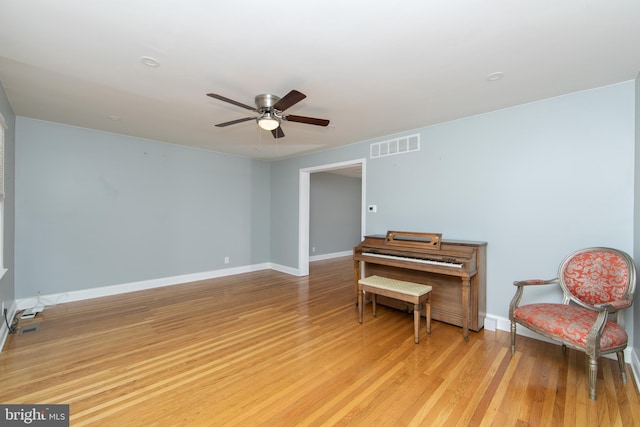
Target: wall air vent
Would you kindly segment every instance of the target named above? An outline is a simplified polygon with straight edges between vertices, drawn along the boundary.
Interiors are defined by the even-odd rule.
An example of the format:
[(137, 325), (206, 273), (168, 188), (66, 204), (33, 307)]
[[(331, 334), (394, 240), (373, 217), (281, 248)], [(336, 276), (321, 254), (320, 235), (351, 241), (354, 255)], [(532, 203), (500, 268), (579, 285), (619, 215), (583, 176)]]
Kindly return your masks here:
[(375, 158), (411, 152), (420, 150), (420, 134), (414, 134), (396, 139), (379, 142), (370, 144), (370, 158)]

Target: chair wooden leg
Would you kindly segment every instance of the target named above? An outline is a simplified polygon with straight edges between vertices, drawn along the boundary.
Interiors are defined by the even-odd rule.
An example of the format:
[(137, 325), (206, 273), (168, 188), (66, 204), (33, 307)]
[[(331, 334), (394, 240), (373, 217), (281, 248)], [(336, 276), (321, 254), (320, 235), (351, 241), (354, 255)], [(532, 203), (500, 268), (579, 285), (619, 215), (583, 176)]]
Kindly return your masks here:
[(589, 356), (588, 364), (589, 386), (589, 396), (591, 400), (596, 400), (596, 385), (598, 366), (598, 362), (597, 358)]
[(363, 313), (364, 299), (364, 295), (365, 291), (361, 290), (358, 293), (358, 317), (359, 323), (363, 323)]
[(627, 382), (626, 365), (625, 361), (624, 352), (622, 351), (618, 351), (620, 352), (616, 352), (619, 367), (620, 371), (621, 377), (622, 382), (626, 384)]
[(514, 355), (515, 353), (515, 348), (516, 330), (516, 325), (515, 321), (511, 321), (511, 354)]

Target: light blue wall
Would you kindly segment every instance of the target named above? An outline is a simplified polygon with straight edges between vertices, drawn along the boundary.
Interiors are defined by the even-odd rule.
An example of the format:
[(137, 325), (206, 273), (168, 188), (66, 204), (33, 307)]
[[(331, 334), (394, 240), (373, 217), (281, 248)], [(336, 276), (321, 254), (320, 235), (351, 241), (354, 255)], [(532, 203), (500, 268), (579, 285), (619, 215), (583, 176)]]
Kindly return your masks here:
[[(270, 164), (218, 153), (19, 117), (17, 121), (16, 187), (16, 298), (31, 297), (40, 293), (44, 295), (222, 269), (227, 267), (244, 266), (270, 261)], [(225, 255), (231, 259), (228, 265), (223, 264)]]
[[(316, 256), (350, 250), (360, 242), (361, 230), (361, 179), (325, 172), (310, 173), (309, 256)], [(311, 249), (316, 248), (314, 253)]]
[[(509, 302), (514, 293), (512, 282), (519, 279), (555, 277), (559, 263), (565, 255), (579, 248), (595, 245), (612, 246), (633, 253), (634, 153), (634, 81), (567, 95), (407, 132), (421, 135), (421, 152), (366, 160), (366, 204), (377, 204), (378, 213), (367, 213), (366, 234), (383, 233), (390, 229), (442, 232), (443, 238), (488, 241), (487, 311), (492, 314), (507, 317)], [(275, 163), (272, 170), (273, 214), (272, 259), (284, 265), (297, 266), (298, 169), (367, 157), (370, 143), (391, 138), (385, 137), (334, 150)], [(275, 236), (287, 236), (282, 241)]]
[(4, 142), (5, 146), (4, 153), (4, 187), (5, 185), (3, 244), (4, 251), (3, 256), (3, 266), (8, 270), (4, 276), (0, 281), (0, 300), (4, 302), (5, 307), (9, 310), (15, 300), (14, 283), (14, 251), (15, 197), (15, 191), (14, 187), (15, 179), (15, 116), (6, 96), (3, 86), (0, 83), (0, 112), (4, 118), (7, 126), (5, 130)]

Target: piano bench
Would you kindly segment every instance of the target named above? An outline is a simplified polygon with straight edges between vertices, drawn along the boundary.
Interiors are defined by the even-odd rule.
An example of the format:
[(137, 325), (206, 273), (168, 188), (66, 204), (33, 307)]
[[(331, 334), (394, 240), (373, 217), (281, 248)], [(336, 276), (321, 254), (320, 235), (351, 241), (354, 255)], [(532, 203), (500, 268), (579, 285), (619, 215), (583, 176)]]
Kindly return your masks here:
[(358, 307), (359, 323), (363, 323), (363, 316), (365, 295), (368, 291), (371, 295), (372, 306), (374, 318), (376, 315), (376, 301), (377, 295), (381, 295), (414, 304), (414, 340), (416, 344), (419, 342), (419, 330), (421, 310), (421, 305), (425, 305), (427, 329), (427, 333), (431, 334), (431, 312), (430, 295), (432, 290), (431, 286), (377, 276), (376, 275), (358, 280)]

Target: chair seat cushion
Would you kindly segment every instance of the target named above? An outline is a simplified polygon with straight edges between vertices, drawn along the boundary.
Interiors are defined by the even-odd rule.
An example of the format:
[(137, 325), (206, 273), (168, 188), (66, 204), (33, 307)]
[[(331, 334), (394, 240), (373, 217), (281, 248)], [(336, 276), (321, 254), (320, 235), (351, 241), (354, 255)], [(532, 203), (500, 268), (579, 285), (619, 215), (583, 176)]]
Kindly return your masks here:
[[(526, 325), (530, 325), (541, 332), (565, 342), (573, 344), (584, 349), (589, 332), (595, 321), (598, 314), (597, 312), (573, 305), (542, 303), (525, 305), (515, 309), (513, 315), (516, 320)], [(601, 352), (626, 347), (628, 337), (626, 331), (620, 325), (609, 319), (606, 324), (601, 338), (600, 347)]]

